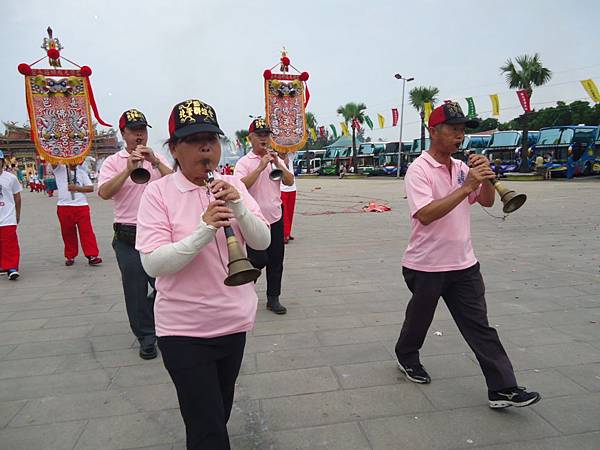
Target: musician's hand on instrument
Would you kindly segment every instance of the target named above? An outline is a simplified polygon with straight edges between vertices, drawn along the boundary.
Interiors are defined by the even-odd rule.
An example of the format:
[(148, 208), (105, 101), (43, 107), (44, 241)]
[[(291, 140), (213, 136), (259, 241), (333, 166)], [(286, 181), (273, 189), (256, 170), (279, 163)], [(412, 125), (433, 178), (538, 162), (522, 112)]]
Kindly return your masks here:
[(202, 217), (203, 221), (208, 225), (218, 228), (228, 226), (230, 225), (229, 219), (234, 217), (232, 210), (226, 206), (226, 202), (223, 200), (215, 200), (210, 202), (207, 208)]
[(273, 158), (271, 154), (269, 153), (268, 153), (263, 156), (262, 156), (258, 167), (261, 171), (265, 169), (271, 162)]
[(487, 165), (488, 167), (490, 166), (490, 162), (489, 161), (485, 156), (476, 154), (473, 154), (469, 155), (469, 167), (474, 167), (482, 165)]
[(213, 194), (215, 199), (227, 201), (237, 201), (240, 197), (239, 191), (232, 185), (223, 180), (217, 180), (211, 184), (210, 189)]
[(144, 159), (154, 165), (158, 163), (159, 161), (158, 159), (151, 148), (146, 146), (140, 145), (138, 145), (135, 151), (137, 151), (141, 154)]
[(77, 192), (79, 191), (79, 187), (75, 184), (68, 184), (68, 191), (71, 192)]
[(140, 161), (143, 161), (144, 158), (140, 152), (136, 149), (137, 150), (133, 150), (129, 156), (127, 163), (127, 168), (129, 172), (131, 172), (137, 168)]
[(491, 180), (495, 178), (495, 174), (488, 165), (479, 164), (479, 165), (470, 169), (465, 180), (464, 185), (466, 187), (472, 192), (473, 192), (479, 187), (481, 183), (487, 179)]

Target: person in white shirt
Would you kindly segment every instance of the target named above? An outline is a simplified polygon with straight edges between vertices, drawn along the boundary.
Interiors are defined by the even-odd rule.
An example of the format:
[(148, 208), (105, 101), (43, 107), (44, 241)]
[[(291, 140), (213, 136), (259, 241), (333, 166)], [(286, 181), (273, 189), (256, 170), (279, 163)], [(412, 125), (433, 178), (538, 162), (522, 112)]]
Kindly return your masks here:
[(14, 281), (18, 279), (20, 275), (18, 271), (19, 266), (20, 252), (17, 233), (17, 226), (20, 220), (21, 204), (21, 195), (22, 187), (18, 181), (16, 176), (4, 170), (5, 160), (4, 154), (0, 149), (0, 273), (6, 273), (9, 280)]
[[(284, 244), (288, 244), (289, 240), (295, 240), (291, 233), (296, 201), (296, 194), (297, 190), (295, 180), (292, 185), (288, 186), (281, 182), (281, 196), (283, 212), (284, 226)], [(291, 173), (294, 173), (293, 166), (293, 162), (295, 158), (295, 153), (281, 153), (279, 155), (283, 160)]]
[(99, 253), (97, 242), (92, 225), (89, 206), (85, 193), (93, 192), (94, 188), (86, 170), (80, 166), (72, 165), (68, 167), (64, 165), (53, 166), (58, 191), (57, 214), (59, 219), (64, 246), (65, 266), (72, 266), (78, 253), (78, 232), (83, 252), (88, 260), (88, 264), (94, 266), (102, 263)]

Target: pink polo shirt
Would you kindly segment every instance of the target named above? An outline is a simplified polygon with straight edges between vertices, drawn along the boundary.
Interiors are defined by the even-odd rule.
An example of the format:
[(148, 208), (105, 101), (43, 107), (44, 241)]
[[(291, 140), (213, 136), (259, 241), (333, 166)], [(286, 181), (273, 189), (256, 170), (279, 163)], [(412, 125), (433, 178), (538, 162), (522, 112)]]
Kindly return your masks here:
[[(270, 163), (260, 174), (254, 184), (248, 190), (249, 192), (259, 205), (262, 212), (269, 225), (277, 222), (282, 217), (281, 202), (280, 181), (274, 181), (269, 178), (272, 168)], [(250, 152), (238, 160), (235, 166), (234, 175), (240, 179), (248, 175), (258, 167), (262, 157), (252, 152)]]
[[(114, 223), (137, 224), (137, 214), (140, 201), (142, 195), (149, 183), (162, 177), (159, 170), (152, 167), (150, 163), (144, 160), (143, 167), (149, 171), (151, 175), (149, 182), (145, 184), (136, 184), (129, 178), (126, 180), (122, 187), (112, 198), (114, 201)], [(107, 158), (102, 165), (100, 171), (98, 185), (99, 187), (126, 169), (129, 156), (127, 150), (123, 149)], [(170, 167), (170, 166), (163, 156), (155, 153), (162, 163)]]
[(470, 207), (476, 200), (479, 190), (471, 194), (445, 216), (427, 225), (423, 225), (415, 216), (418, 211), (433, 201), (444, 198), (461, 187), (469, 170), (468, 166), (462, 161), (452, 158), (452, 175), (446, 166), (436, 161), (428, 152), (424, 152), (409, 166), (404, 181), (411, 219), (411, 232), (408, 245), (402, 263), (406, 268), (428, 272), (441, 272), (466, 269), (478, 262), (472, 249), (470, 229)]
[[(156, 336), (185, 336), (209, 338), (247, 331), (253, 327), (257, 305), (257, 297), (253, 283), (235, 287), (224, 286), (224, 280), (227, 275), (228, 252), (224, 230), (220, 229), (216, 232), (216, 239), (205, 245), (193, 259), (177, 273), (156, 277), (157, 294), (154, 307)], [(136, 247), (140, 252), (150, 253), (160, 246), (178, 241), (190, 235), (197, 227), (209, 203), (206, 188), (192, 183), (178, 170), (173, 175), (165, 177), (149, 185), (142, 197), (138, 215)], [(244, 204), (250, 212), (264, 220), (258, 205), (248, 193), (243, 183), (236, 177), (215, 173), (215, 178), (226, 180), (240, 191)], [(237, 238), (243, 248), (245, 241), (234, 218), (231, 223)]]

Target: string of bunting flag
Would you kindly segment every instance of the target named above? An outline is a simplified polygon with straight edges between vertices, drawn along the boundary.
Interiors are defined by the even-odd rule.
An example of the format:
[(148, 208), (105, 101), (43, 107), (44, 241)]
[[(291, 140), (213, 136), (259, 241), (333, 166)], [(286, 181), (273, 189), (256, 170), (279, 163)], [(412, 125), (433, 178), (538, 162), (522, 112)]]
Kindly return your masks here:
[[(595, 103), (600, 103), (600, 92), (593, 79), (579, 80), (590, 99)], [(531, 112), (530, 96), (527, 90), (518, 90), (516, 93), (523, 111), (527, 113)], [(500, 100), (498, 92), (489, 95), (491, 106), (491, 110), (484, 112), (490, 112), (492, 116), (500, 117)], [(466, 97), (465, 100), (467, 104), (467, 117), (472, 118), (477, 117), (477, 108), (473, 97)], [(397, 127), (399, 120), (399, 112), (398, 108), (390, 108), (392, 127)], [(386, 128), (386, 113), (377, 112), (377, 123), (380, 129)], [(430, 103), (426, 102), (423, 107), (425, 123), (427, 122), (434, 106)], [(347, 122), (340, 122), (339, 127), (342, 136), (350, 136), (350, 130)], [(370, 116), (365, 113), (364, 121), (371, 131), (374, 129), (374, 124)], [(332, 123), (328, 125), (332, 132), (333, 138), (337, 139), (339, 135), (336, 125)], [(317, 130), (312, 127), (308, 130), (313, 141), (317, 141)], [(319, 135), (322, 139), (326, 137), (326, 130), (325, 126), (318, 126)], [(358, 120), (354, 119), (350, 125), (358, 131), (362, 128)]]

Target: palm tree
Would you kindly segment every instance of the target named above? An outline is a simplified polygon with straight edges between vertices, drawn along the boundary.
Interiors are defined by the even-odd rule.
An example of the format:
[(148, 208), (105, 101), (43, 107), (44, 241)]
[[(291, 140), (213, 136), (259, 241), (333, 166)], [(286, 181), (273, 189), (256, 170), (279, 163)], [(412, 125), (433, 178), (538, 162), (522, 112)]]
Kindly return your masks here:
[(437, 96), (439, 93), (439, 88), (430, 86), (428, 87), (420, 86), (410, 90), (409, 95), (411, 105), (418, 111), (421, 121), (421, 141), (420, 139), (421, 152), (423, 152), (425, 148), (425, 118), (424, 103), (430, 102), (434, 106), (437, 101)]
[(242, 129), (235, 132), (236, 137), (242, 146), (243, 147), (244, 155), (247, 153), (247, 138), (249, 135), (249, 131), (246, 129)]
[(313, 128), (316, 129), (317, 127), (318, 122), (315, 115), (311, 112), (307, 111), (306, 114), (306, 119), (307, 129)]
[(351, 102), (337, 108), (337, 113), (343, 116), (346, 126), (350, 121), (352, 129), (352, 161), (355, 173), (357, 170), (357, 165), (356, 130), (354, 119), (360, 124), (364, 124), (365, 117), (364, 112), (367, 108), (364, 103), (355, 103)]
[[(527, 90), (530, 99), (533, 92), (533, 86), (538, 87), (548, 82), (552, 76), (552, 72), (547, 68), (543, 66), (537, 52), (533, 56), (529, 55), (522, 55), (515, 58), (515, 61), (518, 66), (509, 58), (504, 65), (500, 67), (501, 73), (505, 75), (505, 78), (510, 88), (515, 88)], [(529, 117), (527, 112), (522, 115), (522, 130), (521, 161), (520, 172), (529, 172), (528, 149), (529, 146), (528, 137), (529, 126), (528, 121)]]

